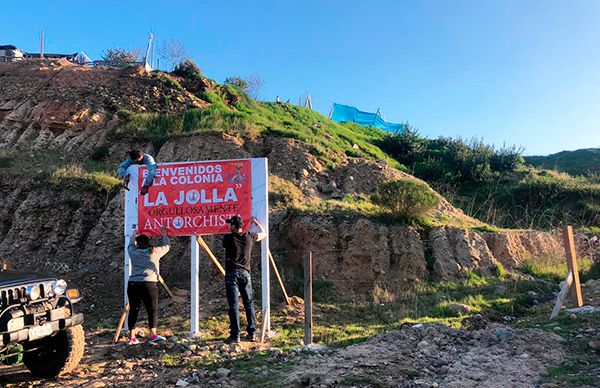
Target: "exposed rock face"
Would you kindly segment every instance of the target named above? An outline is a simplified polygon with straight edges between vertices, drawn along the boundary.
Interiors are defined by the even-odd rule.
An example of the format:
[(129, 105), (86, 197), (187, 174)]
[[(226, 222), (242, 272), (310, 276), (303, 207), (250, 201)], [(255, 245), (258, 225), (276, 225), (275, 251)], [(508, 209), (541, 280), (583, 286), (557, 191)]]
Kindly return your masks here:
[(206, 160), (238, 159), (245, 158), (250, 158), (254, 156), (244, 149), (245, 140), (241, 138), (224, 134), (212, 134), (192, 135), (174, 139), (166, 143), (161, 147), (160, 152), (156, 155), (156, 159), (160, 161), (183, 161)]
[(564, 250), (562, 243), (556, 233), (545, 232), (529, 230), (511, 231), (499, 233), (483, 233), (481, 234), (487, 243), (495, 258), (500, 262), (505, 265), (513, 267), (524, 263), (528, 258), (544, 256), (546, 257), (555, 256), (564, 256)]
[(427, 277), (427, 271), (423, 244), (418, 233), (408, 226), (390, 226), (374, 223), (366, 219), (351, 220), (347, 219), (342, 220), (331, 217), (304, 216), (289, 216), (282, 224), (279, 230), (281, 239), (280, 244), (298, 250), (313, 252), (314, 262), (314, 275), (316, 279), (325, 279), (352, 290), (361, 291), (373, 290), (374, 286), (379, 283), (396, 290), (409, 288)]
[[(208, 105), (186, 91), (164, 80), (164, 76), (141, 73), (131, 69), (90, 68), (78, 66), (65, 66), (57, 61), (28, 61), (20, 63), (0, 63), (0, 148), (32, 149), (36, 150), (53, 149), (71, 152), (80, 154), (104, 143), (108, 134), (118, 123), (116, 113), (120, 108), (136, 112), (179, 112), (192, 108)], [(168, 98), (169, 104), (163, 103)]]
[(490, 275), (492, 269), (497, 262), (485, 241), (478, 233), (469, 230), (453, 227), (446, 226), (433, 228), (430, 233), (430, 242), (434, 261), (433, 266), (435, 279), (446, 280), (454, 279), (461, 276), (465, 271), (476, 270), (485, 275)]

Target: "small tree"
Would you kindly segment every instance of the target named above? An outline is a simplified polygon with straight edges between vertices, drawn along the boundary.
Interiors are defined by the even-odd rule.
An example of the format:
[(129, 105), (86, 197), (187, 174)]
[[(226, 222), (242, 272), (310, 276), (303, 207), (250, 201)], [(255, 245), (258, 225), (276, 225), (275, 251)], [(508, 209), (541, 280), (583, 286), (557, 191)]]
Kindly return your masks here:
[(183, 61), (176, 66), (172, 73), (173, 74), (185, 78), (186, 80), (195, 81), (201, 79), (202, 74), (200, 69), (196, 63), (192, 60), (188, 58)]
[(413, 222), (420, 219), (429, 211), (439, 204), (439, 198), (431, 188), (425, 183), (415, 179), (409, 178), (405, 179), (382, 182), (373, 196), (373, 201), (383, 207), (391, 211), (393, 215), (408, 223)]
[(140, 54), (139, 50), (133, 50), (129, 51), (124, 49), (118, 48), (112, 48), (104, 51), (102, 57), (104, 61), (118, 62), (121, 63), (130, 63), (137, 62)]
[(160, 46), (158, 51), (160, 57), (169, 65), (169, 69), (173, 69), (179, 64), (183, 62), (188, 58), (188, 54), (183, 43), (179, 41), (173, 40), (168, 41), (170, 42), (163, 42)]
[(247, 87), (244, 89), (247, 94), (257, 101), (259, 97), (265, 82), (258, 74), (253, 74), (247, 77), (243, 80), (247, 83)]
[(248, 87), (248, 82), (241, 78), (236, 76), (237, 77), (230, 77), (226, 78), (224, 82), (226, 85), (230, 85), (240, 89), (241, 90), (245, 92), (247, 92), (246, 91)]

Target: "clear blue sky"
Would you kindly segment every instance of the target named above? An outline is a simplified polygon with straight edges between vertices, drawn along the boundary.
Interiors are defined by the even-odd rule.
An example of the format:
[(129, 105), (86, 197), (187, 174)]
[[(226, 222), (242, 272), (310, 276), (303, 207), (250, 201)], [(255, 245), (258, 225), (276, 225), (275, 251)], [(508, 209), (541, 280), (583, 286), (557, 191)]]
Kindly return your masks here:
[(256, 73), (265, 78), (262, 99), (273, 100), (276, 95), (295, 102), (302, 93), (310, 92), (316, 109), (327, 115), (333, 102), (353, 105), (362, 110), (374, 111), (379, 107), (387, 121), (408, 121), (429, 137), (445, 136), (482, 137), (490, 143), (523, 145), (527, 154), (545, 154), (565, 150), (600, 146), (600, 1), (507, 0), (497, 1), (398, 1), (198, 1), (21, 1), (3, 0), (0, 10), (0, 44), (13, 44), (27, 51), (38, 51), (40, 30), (46, 31), (46, 52), (74, 52), (83, 50), (94, 59), (99, 58), (103, 50), (111, 47), (144, 48), (150, 31), (158, 43), (172, 39), (181, 41), (206, 75), (219, 81), (228, 76)]

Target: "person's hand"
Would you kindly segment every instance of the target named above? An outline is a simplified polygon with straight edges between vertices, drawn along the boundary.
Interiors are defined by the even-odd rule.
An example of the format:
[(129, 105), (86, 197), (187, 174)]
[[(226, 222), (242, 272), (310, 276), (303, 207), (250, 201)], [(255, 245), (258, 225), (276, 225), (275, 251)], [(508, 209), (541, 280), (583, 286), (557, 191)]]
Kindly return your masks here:
[(256, 217), (252, 216), (250, 219), (251, 222), (256, 225), (259, 225), (259, 222)]
[(142, 188), (140, 192), (141, 195), (146, 195), (148, 192), (149, 186), (145, 185), (143, 186), (142, 187)]

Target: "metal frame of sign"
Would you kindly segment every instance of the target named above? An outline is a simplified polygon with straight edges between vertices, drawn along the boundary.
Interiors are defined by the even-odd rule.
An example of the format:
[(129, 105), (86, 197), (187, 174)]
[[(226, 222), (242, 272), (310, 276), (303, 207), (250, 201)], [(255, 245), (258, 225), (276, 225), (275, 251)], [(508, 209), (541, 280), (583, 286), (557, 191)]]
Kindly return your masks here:
[[(138, 175), (139, 165), (132, 165), (128, 171), (130, 178), (128, 189), (125, 193), (124, 220), (124, 305), (128, 304), (127, 291), (127, 286), (131, 270), (130, 259), (127, 252), (127, 248), (130, 238), (138, 224), (138, 204), (139, 192)], [(252, 197), (252, 213), (264, 227), (267, 232), (269, 231), (268, 216), (268, 160), (264, 158), (252, 158), (251, 163)], [(199, 257), (200, 248), (197, 239), (197, 235), (191, 235), (191, 285), (190, 289), (191, 309), (191, 320), (190, 329), (191, 335), (197, 335), (199, 331)], [(262, 318), (267, 321), (263, 323), (266, 333), (270, 333), (270, 271), (268, 254), (269, 250), (269, 240), (268, 236), (261, 241)], [(195, 162), (184, 162), (160, 163), (159, 166), (173, 164), (202, 163), (202, 161)], [(235, 160), (221, 160), (209, 162), (230, 162)]]

